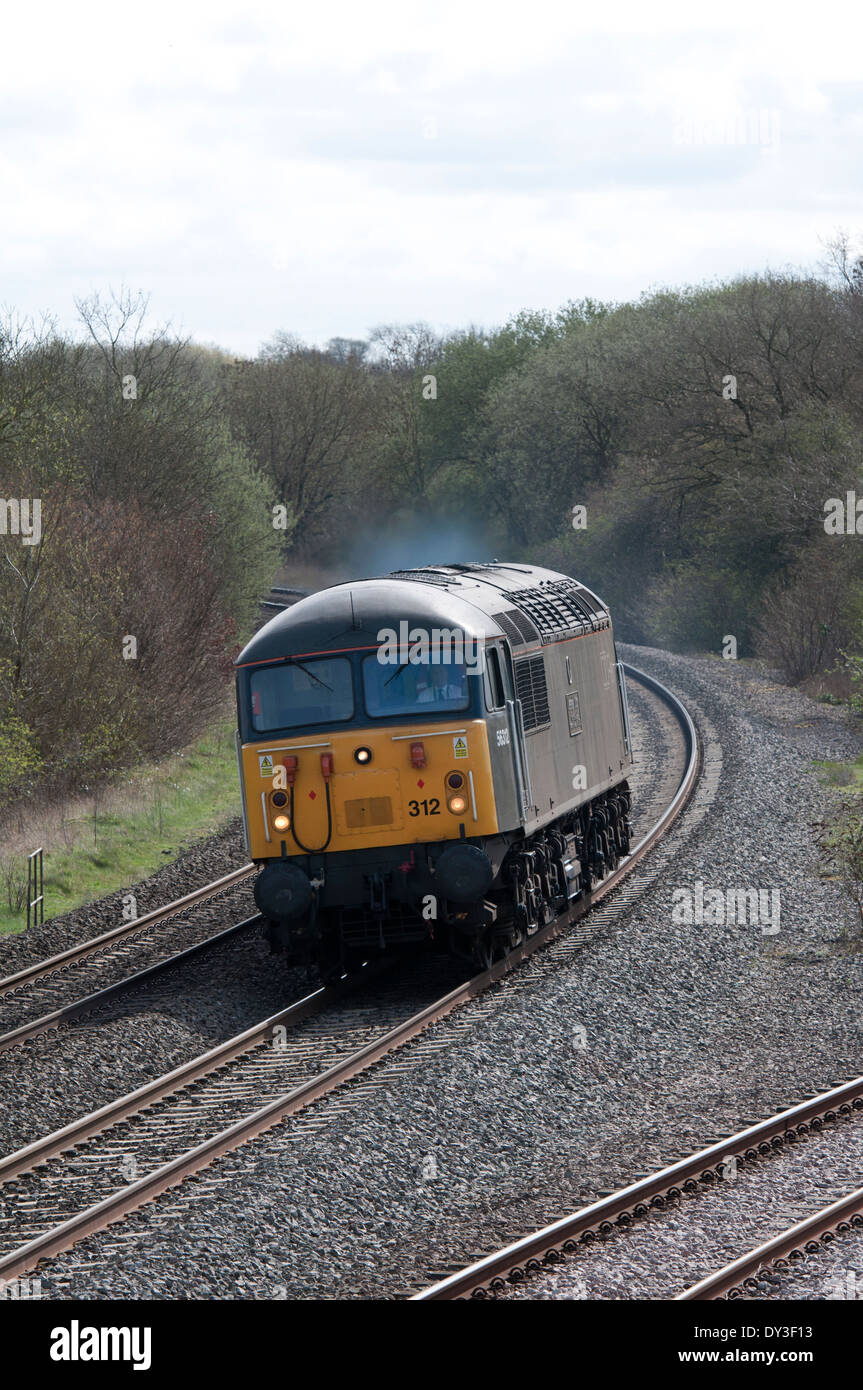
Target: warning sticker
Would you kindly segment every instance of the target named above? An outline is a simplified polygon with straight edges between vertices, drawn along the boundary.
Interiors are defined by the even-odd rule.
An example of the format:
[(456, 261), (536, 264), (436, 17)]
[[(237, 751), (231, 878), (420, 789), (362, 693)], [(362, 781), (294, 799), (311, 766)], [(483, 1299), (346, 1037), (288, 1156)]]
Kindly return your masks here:
[(468, 755), (468, 748), (466, 739), (463, 737), (458, 737), (453, 739), (454, 758), (466, 758)]
[(273, 766), (273, 758), (270, 754), (259, 755), (259, 760), (260, 776), (263, 778), (272, 778), (274, 769)]

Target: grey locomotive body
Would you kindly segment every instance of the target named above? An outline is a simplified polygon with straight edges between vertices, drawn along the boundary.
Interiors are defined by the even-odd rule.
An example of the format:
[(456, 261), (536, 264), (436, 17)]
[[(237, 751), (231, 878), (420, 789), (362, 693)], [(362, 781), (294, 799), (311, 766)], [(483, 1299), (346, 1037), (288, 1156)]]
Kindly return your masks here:
[[(239, 750), (249, 854), (264, 867), (255, 891), (277, 947), (317, 956), (329, 976), (377, 948), (432, 936), (486, 964), (530, 934), (616, 866), (630, 842), (628, 768), (632, 761), (625, 684), (617, 659), (609, 610), (577, 581), (541, 567), (496, 563), (431, 567), (334, 587), (312, 595), (262, 628), (238, 659)], [(381, 667), (386, 632), (408, 635), (413, 646)], [(454, 664), (442, 666), (441, 633), (464, 643)], [(268, 789), (274, 771), (287, 791)]]

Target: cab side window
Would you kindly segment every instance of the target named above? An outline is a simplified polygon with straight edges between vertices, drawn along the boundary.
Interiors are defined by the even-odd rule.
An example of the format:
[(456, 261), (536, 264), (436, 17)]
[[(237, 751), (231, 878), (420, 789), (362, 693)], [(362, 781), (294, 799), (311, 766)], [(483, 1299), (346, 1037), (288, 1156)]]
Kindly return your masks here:
[(496, 647), (488, 647), (486, 651), (486, 679), (485, 683), (486, 703), (489, 710), (501, 709), (505, 703), (504, 688), (500, 662), (500, 653)]

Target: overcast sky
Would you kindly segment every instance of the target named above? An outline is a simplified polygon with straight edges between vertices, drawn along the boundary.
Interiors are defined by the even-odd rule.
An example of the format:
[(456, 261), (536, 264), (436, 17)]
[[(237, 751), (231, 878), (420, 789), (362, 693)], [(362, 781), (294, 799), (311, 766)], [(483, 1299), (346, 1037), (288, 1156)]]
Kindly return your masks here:
[(376, 323), (424, 319), (439, 328), (498, 323), (522, 308), (552, 308), (581, 295), (625, 299), (652, 288), (771, 268), (815, 266), (837, 227), (863, 233), (863, 4), (796, 7), (767, 0), (601, 5), (573, 14), (565, 0), (519, 0), (519, 4), (435, 3), (190, 3), (94, 4), (4, 9), (0, 101), (0, 303), (29, 315), (46, 309), (71, 326), (74, 297), (121, 284), (150, 291), (152, 318), (245, 355), (280, 328), (319, 344), (334, 335), (363, 337)]

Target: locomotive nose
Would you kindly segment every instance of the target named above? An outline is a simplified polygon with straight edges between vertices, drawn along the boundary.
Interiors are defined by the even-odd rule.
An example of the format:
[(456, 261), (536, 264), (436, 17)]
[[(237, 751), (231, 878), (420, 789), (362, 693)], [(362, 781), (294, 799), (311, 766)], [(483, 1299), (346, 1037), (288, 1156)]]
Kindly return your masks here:
[(310, 882), (306, 874), (294, 863), (284, 860), (274, 860), (269, 862), (254, 883), (254, 899), (261, 913), (273, 921), (294, 921), (307, 915), (312, 905), (313, 895)]

